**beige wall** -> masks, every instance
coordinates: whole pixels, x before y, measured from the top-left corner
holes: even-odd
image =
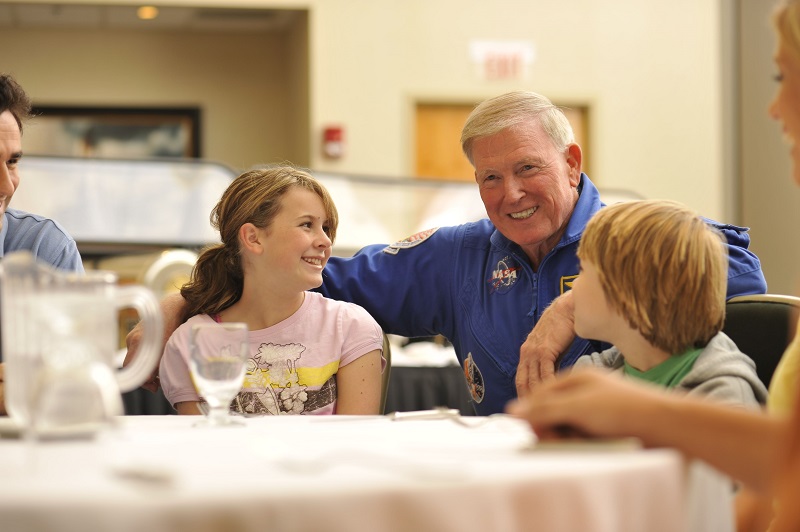
[[[454,0],[172,0],[178,5],[309,8],[309,92],[288,89],[280,73],[297,83],[307,74],[303,70],[287,73],[285,62],[296,62],[298,37],[230,35],[196,39],[184,53],[176,49],[187,37],[119,34],[93,37],[53,32],[1,32],[4,70],[14,71],[37,99],[68,104],[195,103],[206,106],[205,154],[238,167],[279,159],[292,159],[320,170],[401,177],[413,173],[413,105],[416,100],[475,101],[514,89],[534,89],[561,103],[590,104],[593,179],[603,186],[632,189],[648,197],[667,197],[686,202],[711,217],[725,218],[723,163],[719,0],[674,0],[670,2],[642,2],[638,0],[496,0],[489,2]],[[532,40],[538,56],[525,82],[490,82],[478,78],[467,49],[471,40]],[[347,154],[339,161],[324,160],[319,148],[322,127],[335,122],[345,126]],[[296,121],[305,121],[310,139],[293,128]],[[294,104],[307,96],[309,108]],[[94,3],[134,4],[127,0]]]
[[[0,48],[3,52],[2,71],[13,73],[30,94],[36,105],[152,106],[199,106],[202,110],[202,152],[204,157],[239,168],[277,160],[307,158],[307,152],[296,138],[307,139],[307,69],[290,67],[304,58],[289,49],[290,42],[284,34],[251,34],[112,31],[104,30],[4,29],[0,34]]]
[[[402,175],[412,173],[412,103],[417,99],[478,100],[514,89],[532,89],[564,103],[588,103],[591,107],[591,122],[593,179],[604,186],[634,189],[647,197],[667,197],[686,202],[711,217],[723,218],[720,77],[720,47],[718,2],[711,0],[679,0],[671,2],[642,2],[638,0],[577,0],[566,3],[561,0],[466,2],[459,0],[409,0],[403,1],[321,0],[314,2],[312,58],[312,127],[316,141],[319,129],[328,121],[343,122],[347,128],[349,157],[331,164],[314,155],[314,167],[331,170]],[[478,80],[467,49],[471,39],[533,41],[539,56],[526,82],[500,83]]]

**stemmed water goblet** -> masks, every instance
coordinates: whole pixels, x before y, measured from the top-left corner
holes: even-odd
[[[196,425],[215,426],[226,426],[242,424],[229,415],[230,404],[242,388],[249,352],[248,329],[246,323],[209,323],[192,325],[190,333],[190,350],[189,363],[190,371],[195,387],[208,406],[207,418]]]

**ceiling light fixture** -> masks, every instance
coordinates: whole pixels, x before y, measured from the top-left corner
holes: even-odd
[[[154,6],[142,6],[137,9],[137,15],[139,19],[144,20],[150,20],[154,19],[158,16],[159,12],[158,8]]]

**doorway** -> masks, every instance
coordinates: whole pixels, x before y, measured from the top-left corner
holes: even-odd
[[[461,130],[467,118],[477,103],[473,104],[447,103],[417,103],[415,111],[415,176],[420,179],[430,179],[474,182],[474,171],[461,149],[460,142]],[[572,126],[576,141],[583,149],[583,171],[589,174],[589,156],[590,148],[588,136],[589,109],[587,105],[577,105],[563,106],[559,104]]]

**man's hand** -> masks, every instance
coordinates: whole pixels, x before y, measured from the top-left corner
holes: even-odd
[[[536,325],[520,348],[520,360],[516,375],[516,386],[518,397],[524,397],[530,393],[532,389],[542,382],[552,379],[555,374],[555,365],[559,356],[568,349],[575,337],[574,328],[574,305],[571,291],[568,291],[553,301],[545,311]]]
[[[169,338],[181,323],[185,302],[180,294],[171,294],[162,299],[160,305],[164,322],[164,337],[161,351]],[[141,342],[143,331],[141,323],[135,326],[126,337],[127,352],[122,366],[126,366],[131,362],[137,351]],[[158,366],[156,366],[152,375],[141,387],[152,392],[156,392],[159,388]]]

